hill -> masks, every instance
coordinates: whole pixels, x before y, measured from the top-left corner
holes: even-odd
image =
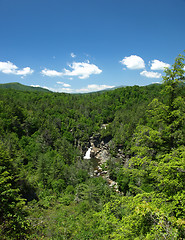
[[[110,239],[125,239],[129,240],[140,239],[185,239],[185,194],[184,190],[185,156],[185,127],[184,123],[185,115],[185,88],[181,65],[178,58],[172,70],[164,79],[163,84],[153,84],[146,86],[128,86],[115,89],[111,91],[96,92],[85,94],[70,94],[50,92],[22,91],[11,89],[0,89],[0,216],[0,239],[89,239],[93,240]],[[91,159],[84,158],[85,154],[91,145]],[[95,165],[94,157],[97,157]]]
[[[14,82],[10,83],[0,84],[0,88],[5,89],[13,89],[23,91],[32,91],[47,92],[51,92],[48,90],[40,87],[36,87],[28,86],[24,85],[17,82]]]

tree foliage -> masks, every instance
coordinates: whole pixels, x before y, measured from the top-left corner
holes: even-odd
[[[4,149],[2,145],[0,145],[0,217],[0,233],[1,239],[11,238],[14,239],[19,239],[25,236],[26,233],[29,226],[29,224],[27,220],[26,219],[26,212],[24,209],[25,201],[22,197],[21,199],[19,188],[18,190],[16,171],[13,165],[12,160],[8,155],[8,153]]]
[[[179,55],[170,69],[166,69],[162,85],[155,84],[143,87],[136,86],[120,88],[110,91],[85,94],[65,94],[46,92],[21,91],[13,89],[0,89],[0,233],[3,239],[119,239],[185,239],[185,190],[185,124],[185,96],[184,55]],[[112,156],[107,164],[110,177],[118,183],[121,194],[116,194],[101,177],[97,178],[92,177],[93,168],[91,161],[83,159],[85,152],[89,146],[89,138],[98,133],[100,137],[99,141],[109,141],[109,149]],[[106,128],[102,128],[102,124],[106,124]]]

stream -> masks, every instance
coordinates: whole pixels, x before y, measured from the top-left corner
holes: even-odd
[[[91,158],[91,153],[92,147],[90,147],[87,151],[84,157],[82,158],[90,160],[92,164],[92,166],[95,172],[96,169],[97,170],[100,163],[100,160],[98,158],[92,157]]]
[[[84,159],[89,159],[92,163],[92,167],[93,165],[94,172],[92,176],[93,177],[97,177],[101,176],[105,179],[106,179],[107,182],[110,187],[114,189],[117,193],[122,193],[119,191],[119,187],[117,183],[117,182],[114,181],[109,178],[109,172],[106,170],[108,169],[104,170],[102,168],[102,164],[100,160],[100,159],[93,157],[91,157],[91,153],[92,147],[90,147],[87,151],[84,157]],[[107,167],[105,166],[106,169]]]

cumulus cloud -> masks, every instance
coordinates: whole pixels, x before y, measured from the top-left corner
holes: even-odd
[[[11,62],[9,61],[5,62],[0,62],[0,71],[3,73],[7,74],[11,74],[25,76],[33,73],[34,72],[30,67],[26,67],[22,69],[18,69],[18,67]]]
[[[54,77],[62,76],[63,75],[62,72],[59,72],[55,70],[51,70],[46,68],[40,72],[45,76]]]
[[[145,68],[145,64],[143,59],[140,57],[136,55],[132,55],[128,57],[126,57],[122,60],[119,62],[124,65],[129,69],[135,70],[136,69],[143,69]]]
[[[57,82],[57,84],[61,84],[65,87],[68,88],[66,87],[71,87],[71,85],[63,82]]]
[[[69,87],[65,87],[66,85],[63,87],[51,87],[36,85],[30,85],[33,87],[39,87],[47,89],[53,92],[57,92],[72,93],[86,93],[90,92],[99,91],[106,89],[110,89],[116,86],[103,85],[91,84],[87,86],[87,87],[79,89],[73,89]],[[59,84],[61,83],[63,84],[61,81]]]
[[[73,53],[71,53],[71,57],[74,58],[77,56]]]
[[[156,72],[148,71],[145,70],[143,71],[139,74],[148,78],[161,78],[162,75],[160,73]]]
[[[74,90],[70,88],[67,88],[63,87],[65,88],[61,87],[63,88],[59,87],[53,87],[55,88],[43,86],[41,87],[44,88],[53,92],[61,92],[68,93],[72,93]]]
[[[50,88],[46,86],[36,85],[29,85],[32,87],[38,87],[46,89],[52,91],[54,90],[54,88]]]
[[[30,67],[26,67],[21,70],[17,70],[16,74],[19,75],[23,75],[24,76],[30,74],[34,73],[33,72],[33,71]]]
[[[100,91],[105,89],[109,89],[114,87],[116,86],[102,85],[91,84],[89,85],[85,88],[83,88],[75,90],[77,92],[87,92]]]
[[[66,87],[71,87],[71,85],[69,84],[64,83],[63,86]]]
[[[96,65],[88,63],[90,62],[88,61],[86,62],[73,62],[73,63],[68,65],[71,69],[72,70],[64,69],[63,72],[59,72],[55,70],[51,70],[46,68],[40,72],[43,74],[43,75],[53,77],[60,76],[64,76],[75,77],[75,76],[81,79],[89,78],[91,74],[99,74],[103,71],[96,66]]]
[[[60,88],[59,91],[61,92],[68,93],[72,93],[74,90],[70,88],[65,88],[67,87],[63,88]]]
[[[9,62],[0,62],[0,71],[6,74],[11,74],[11,73],[16,71],[17,67],[17,66],[12,63],[8,61]]]
[[[43,87],[53,92],[58,92],[71,93],[73,92],[73,89],[69,88],[55,88]]]
[[[29,85],[32,87],[42,87],[39,85]]]
[[[164,70],[164,68],[169,68],[170,66],[170,64],[166,63],[163,62],[155,59],[156,60],[152,60],[151,65],[151,70]]]
[[[76,76],[81,79],[85,79],[90,77],[90,75],[95,74],[99,74],[103,71],[96,66],[97,65],[91,64],[88,62],[73,62],[72,64],[68,65],[71,69],[71,70],[64,69],[64,71],[63,75],[68,76],[72,76],[70,77]]]

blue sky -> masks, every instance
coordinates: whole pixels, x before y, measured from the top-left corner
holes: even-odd
[[[0,0],[0,83],[17,82],[27,85],[39,86],[48,88],[54,91],[74,93],[79,92],[88,92],[95,91],[122,85],[146,85],[156,82],[161,82],[164,67],[168,67],[174,63],[174,58],[185,50],[185,0],[94,0]]]

